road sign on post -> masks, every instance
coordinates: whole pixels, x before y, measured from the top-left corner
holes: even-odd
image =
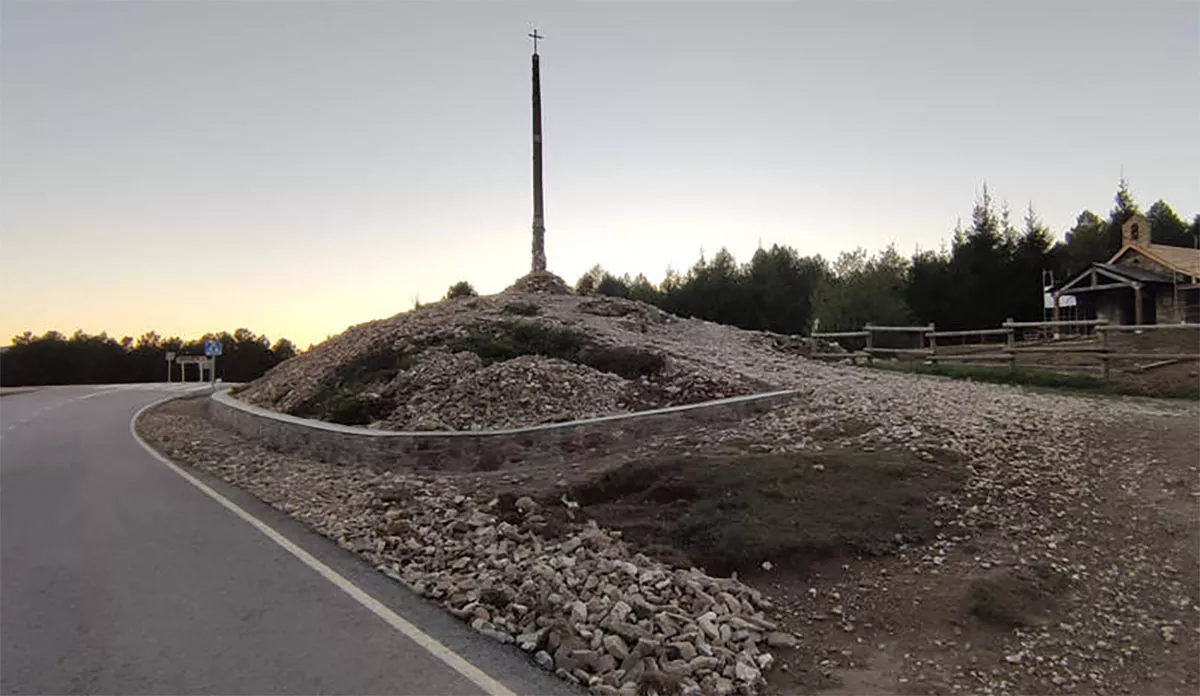
[[[167,352],[166,355],[167,371],[168,383],[172,383],[172,364],[176,356],[176,352]]]
[[[205,342],[204,347],[205,355],[210,358],[210,385],[215,388],[215,372],[216,360],[222,353],[222,346],[221,341],[211,340]]]

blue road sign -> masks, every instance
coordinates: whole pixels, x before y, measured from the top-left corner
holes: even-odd
[[[204,345],[204,352],[207,357],[214,357],[222,355],[222,344],[218,341],[206,341]]]

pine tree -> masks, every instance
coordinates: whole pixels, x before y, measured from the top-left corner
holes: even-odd
[[[1190,247],[1194,244],[1192,236],[1189,232],[1187,223],[1180,219],[1173,209],[1163,200],[1158,200],[1147,210],[1147,218],[1151,226],[1152,242],[1161,244]]]
[[[1119,182],[1118,189],[1114,197],[1114,206],[1110,213],[1104,232],[1106,257],[1110,257],[1120,249],[1122,244],[1122,227],[1132,216],[1138,213],[1139,209],[1130,190],[1127,180],[1123,176]]]

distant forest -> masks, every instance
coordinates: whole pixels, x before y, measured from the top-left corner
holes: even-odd
[[[1007,205],[997,206],[986,186],[974,206],[969,226],[957,225],[948,248],[920,251],[906,258],[892,246],[873,255],[862,249],[843,253],[831,263],[820,256],[801,256],[793,247],[776,245],[758,250],[748,262],[739,264],[726,249],[700,260],[683,274],[669,270],[661,283],[653,284],[644,275],[616,277],[597,265],[578,280],[576,290],[645,301],[670,312],[746,328],[792,334],[810,334],[815,319],[822,331],[858,330],[867,322],[883,325],[920,325],[932,323],[945,330],[996,327],[1009,317],[1019,320],[1040,320],[1043,315],[1042,271],[1051,271],[1058,285],[1097,261],[1108,260],[1121,246],[1121,225],[1140,210],[1123,179],[1119,184],[1111,211],[1104,217],[1085,209],[1058,243],[1030,205],[1018,227],[1012,223]],[[1191,247],[1200,243],[1200,214],[1188,224],[1160,199],[1144,212],[1152,226],[1153,243]]]
[[[920,251],[906,258],[892,246],[873,255],[862,249],[840,254],[832,263],[819,256],[801,256],[793,247],[777,245],[757,251],[747,263],[740,263],[724,248],[708,259],[703,256],[684,274],[669,270],[661,283],[653,284],[643,275],[617,277],[596,265],[575,284],[578,291],[642,300],[673,313],[742,327],[791,334],[809,334],[816,323],[822,331],[855,330],[870,322],[886,325],[934,324],[945,330],[996,327],[1007,318],[1038,321],[1043,315],[1042,272],[1051,271],[1060,284],[1095,261],[1104,261],[1121,247],[1121,225],[1140,209],[1122,180],[1114,198],[1114,206],[1105,217],[1085,209],[1058,243],[1030,206],[1018,227],[1011,222],[1007,205],[997,206],[986,186],[973,208],[969,227],[957,226],[946,249]],[[185,341],[176,337],[164,339],[154,332],[116,340],[105,335],[91,336],[79,331],[69,337],[53,331],[37,337],[28,332],[12,339],[13,346],[0,355],[0,386],[165,381],[165,353],[202,354],[204,340],[220,339],[224,352],[217,362],[217,376],[228,382],[249,382],[297,352],[288,338],[272,342],[244,328]],[[1200,245],[1200,214],[1187,224],[1164,201],[1158,200],[1146,210],[1155,243],[1187,246]],[[469,283],[460,282],[449,288],[448,297],[475,294]],[[171,379],[181,378],[176,364]]]
[[[59,384],[102,384],[167,381],[166,353],[202,355],[205,340],[220,340],[223,351],[216,364],[216,376],[228,382],[243,382],[255,379],[277,364],[295,355],[295,346],[286,338],[274,342],[247,329],[239,329],[231,334],[227,332],[208,334],[189,341],[174,337],[164,339],[155,332],[147,332],[136,340],[127,336],[117,341],[103,333],[93,336],[77,330],[70,338],[54,330],[37,337],[30,332],[12,338],[12,347],[0,354],[0,386],[54,385]],[[174,363],[171,380],[181,380],[180,366]],[[189,366],[189,379],[196,380],[196,367]]]

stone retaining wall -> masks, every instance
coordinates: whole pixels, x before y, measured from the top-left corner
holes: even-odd
[[[278,413],[239,401],[225,390],[212,395],[209,406],[212,420],[242,435],[257,439],[280,451],[296,452],[319,460],[338,463],[358,463],[391,470],[485,471],[531,464],[560,463],[585,453],[588,457],[619,452],[652,435],[679,434],[715,423],[730,423],[795,399],[799,393],[789,390],[731,398],[683,406],[509,430],[433,432],[397,432],[345,426]]]

